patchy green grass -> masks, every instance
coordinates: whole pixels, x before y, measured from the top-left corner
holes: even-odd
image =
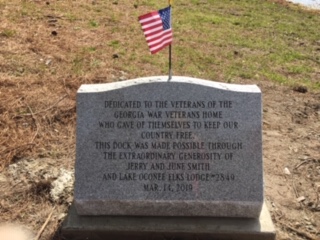
[[[100,25],[94,20],[90,20],[89,23],[90,26],[93,27],[97,27]]]
[[[249,80],[257,83],[261,81],[272,81],[288,85],[302,84],[314,89],[319,89],[320,47],[320,13],[304,10],[294,5],[284,5],[268,0],[192,0],[174,2],[172,19],[174,35],[173,52],[173,75],[182,75],[218,81],[238,83]],[[128,73],[128,78],[158,75],[166,75],[168,71],[168,48],[155,55],[150,54],[138,20],[139,15],[165,7],[168,2],[155,0],[91,1],[58,1],[49,3],[24,1],[20,3],[14,1],[10,3],[0,0],[1,21],[6,22],[6,28],[0,30],[0,38],[5,39],[21,38],[20,44],[31,44],[36,54],[43,56],[54,55],[53,64],[41,70],[44,76],[65,76],[71,74],[83,78],[85,82],[89,83],[102,76],[111,81],[118,80],[111,77],[122,71]],[[18,64],[29,66],[30,62],[26,54],[25,63]],[[58,33],[55,38],[50,34],[53,30]],[[31,52],[30,56],[35,62],[37,57]],[[57,19],[54,24],[48,24],[50,19]],[[14,69],[15,65],[7,68]],[[34,68],[36,63],[29,67]]]
[[[4,29],[0,32],[0,36],[10,38],[10,37],[14,37],[16,33],[14,30],[8,29]]]
[[[76,94],[81,84],[101,83],[119,81],[140,77],[168,74],[168,48],[155,55],[150,54],[137,16],[165,7],[168,1],[150,0],[62,0],[58,1],[22,0],[0,0],[0,171],[11,163],[24,159],[38,159],[43,165],[50,157],[59,161],[71,169],[75,155]],[[320,13],[303,10],[295,6],[275,3],[271,0],[176,0],[173,9],[173,29],[174,33],[173,54],[173,75],[187,76],[231,83],[258,83],[270,81],[279,84],[294,86],[299,91],[320,91]],[[272,117],[276,112],[278,124],[274,125],[267,120],[267,129],[276,130],[286,124],[289,114],[293,116],[292,123],[299,129],[294,136],[289,125],[287,133],[294,144],[287,142],[289,155],[299,142],[294,142],[297,138],[310,140],[310,148],[317,148],[315,130],[318,126],[314,120],[319,107],[315,100],[309,101],[315,94],[302,95],[286,91],[281,95],[282,89],[273,93],[269,90],[269,97],[279,93],[278,99],[287,99],[285,105],[281,102],[269,101],[266,107]],[[29,190],[23,191],[16,184],[18,195],[4,189],[5,197],[9,201],[1,201],[0,213],[1,220],[27,223],[38,232],[55,203],[29,195]],[[40,239],[51,239],[60,225],[60,213],[66,211],[67,203],[62,208],[58,209]],[[291,234],[284,224],[278,222],[277,228],[287,230],[281,239],[287,239]],[[299,154],[313,156],[299,147]],[[28,197],[19,202],[10,200],[18,197]],[[313,219],[314,215],[309,211],[308,218]],[[283,221],[290,222],[289,217]]]
[[[219,72],[220,79],[213,79],[220,81],[241,81],[241,79],[251,79],[255,81],[270,80],[284,84],[294,85],[298,82],[318,89],[319,75],[316,74],[319,68],[319,45],[320,35],[318,28],[320,21],[319,13],[302,10],[296,7],[287,7],[267,1],[213,1],[191,1],[180,6],[176,5],[173,12],[175,36],[174,53],[177,59],[183,59],[183,63],[175,65],[175,72],[183,71],[190,75],[198,77],[213,77],[211,71]]]

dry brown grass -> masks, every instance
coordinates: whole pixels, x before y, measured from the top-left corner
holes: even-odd
[[[122,41],[127,41],[129,36],[123,35],[133,18],[122,11],[127,7],[123,2],[99,1],[15,1],[8,2],[0,1],[1,17],[0,80],[0,127],[1,131],[0,144],[0,165],[2,169],[11,162],[28,156],[49,157],[73,156],[74,152],[75,106],[75,95],[79,86],[84,83],[96,83],[112,81],[131,75],[119,70],[123,62],[119,63],[116,57],[122,58],[123,51],[135,51],[132,46],[118,48]],[[137,23],[130,28],[133,31],[139,31],[141,43],[145,43]]]
[[[149,56],[143,35],[137,20],[138,16],[149,11],[164,6],[160,1],[134,0],[136,1],[106,0],[50,0],[46,1],[20,0],[0,0],[0,174],[10,165],[22,159],[36,158],[40,164],[49,162],[71,170],[75,155],[76,93],[81,84],[109,82],[151,75],[164,75],[167,71],[167,54],[165,50],[155,57]],[[260,65],[244,77],[241,72],[237,76],[227,71],[247,71],[242,55],[248,55],[255,60],[269,54],[268,49],[250,49],[226,43],[228,37],[236,37],[234,32],[239,22],[225,22],[232,33],[218,22],[226,20],[217,18],[215,23],[209,22],[202,24],[210,27],[210,32],[216,32],[213,42],[207,42],[205,34],[200,30],[191,35],[196,23],[180,20],[181,27],[176,29],[177,54],[173,56],[175,75],[186,75],[201,78],[235,82],[245,82],[259,74]],[[54,203],[48,194],[49,182],[45,179],[34,181],[26,180],[21,174],[19,183],[6,182],[2,185],[0,177],[0,222],[8,221],[26,224],[36,232],[41,228],[52,209],[53,204],[57,207],[48,226],[40,239],[52,239],[60,223],[60,215],[65,212],[68,206],[66,202]],[[244,10],[236,7],[234,1],[229,1],[235,9],[223,10],[222,3],[218,4],[214,9],[218,14],[220,6],[222,14],[235,19],[240,15],[244,15]],[[188,9],[195,2],[204,5],[206,1],[174,2]],[[315,43],[305,40],[306,51],[314,47],[311,54],[318,54]],[[319,81],[319,73],[313,69],[312,83]],[[316,69],[319,63],[307,60],[310,67]],[[259,76],[254,80],[269,81],[268,76]],[[291,76],[298,83],[302,78],[296,74]],[[285,1],[273,0],[289,7]],[[277,64],[261,62],[271,66]],[[197,52],[187,52],[197,48]],[[262,27],[260,32],[268,31]],[[183,13],[177,8],[176,13]],[[292,38],[284,34],[284,38]],[[295,38],[292,44],[297,44]],[[300,61],[294,63],[300,66]],[[217,31],[221,28],[227,30]],[[51,159],[56,163],[46,160]],[[263,35],[257,37],[263,39]]]
[[[74,149],[75,103],[75,94],[79,86],[84,83],[95,83],[115,81],[121,79],[152,75],[162,75],[167,72],[167,64],[166,51],[160,53],[158,57],[150,58],[137,18],[141,14],[164,5],[162,4],[139,0],[135,1],[104,1],[100,0],[62,1],[46,1],[16,0],[10,1],[0,0],[0,115],[0,128],[1,132],[0,143],[0,170],[12,161],[29,156],[48,156],[52,157],[73,156]],[[238,52],[239,50],[229,45],[227,50],[222,43],[223,35],[215,39],[221,44],[185,42],[178,35],[176,42],[186,49],[197,48],[202,52],[196,52],[190,55],[190,60],[195,64],[186,64],[185,60],[180,60],[174,54],[175,74],[203,77],[210,79],[224,79],[228,81],[241,81],[241,77],[246,78],[256,77],[266,79],[243,65],[241,57],[230,57],[229,51]],[[266,55],[264,51],[251,50],[247,53],[240,50],[246,55]],[[210,49],[217,54],[209,58],[205,54]],[[268,77],[283,80],[284,78],[277,75],[267,74]],[[296,83],[296,75],[284,73]],[[309,66],[315,69],[318,64],[310,61]],[[311,81],[315,81],[319,77],[315,71]],[[177,29],[177,34],[182,34],[185,28]],[[274,0],[275,2],[288,5],[285,1]],[[232,15],[240,13],[229,10]],[[239,77],[233,75],[240,70]],[[194,37],[200,37],[196,31]],[[234,66],[229,67],[233,60]],[[232,3],[232,7],[238,8]],[[184,27],[190,28],[184,23]],[[299,69],[294,71],[305,71]]]
[[[0,154],[0,173],[4,171],[9,165],[23,159],[37,159],[40,166],[49,163],[56,167],[71,169],[74,162],[75,152],[76,91],[81,84],[108,82],[131,77],[132,75],[123,71],[122,65],[129,65],[130,60],[125,58],[126,51],[130,51],[133,56],[136,50],[134,42],[129,46],[123,46],[130,41],[129,36],[123,35],[129,25],[131,31],[136,31],[140,44],[147,50],[140,26],[133,19],[147,8],[135,12],[135,16],[131,16],[123,11],[127,6],[124,2],[100,1],[22,1],[14,0],[9,2],[0,0]],[[9,182],[0,178],[0,222],[12,222],[21,223],[33,229],[35,235],[39,231],[55,205],[56,209],[40,239],[52,239],[54,235],[59,238],[57,230],[62,218],[68,207],[68,201],[54,202],[49,195],[52,179],[44,179],[40,171],[34,179],[26,173],[18,173],[17,181]],[[147,70],[141,72],[141,76],[146,74]],[[7,173],[3,177],[13,177]],[[132,2],[131,8],[135,9]]]
[[[130,73],[122,71],[122,65],[136,67],[125,55],[137,56],[135,44],[143,44],[146,50],[145,42],[139,26],[135,20],[137,16],[147,8],[143,7],[136,12],[133,3],[128,6],[128,2],[118,1],[9,1],[0,0],[1,21],[0,34],[0,127],[1,131],[0,144],[0,165],[2,169],[12,161],[28,156],[53,157],[72,156],[74,147],[75,111],[75,94],[80,85],[84,83],[97,83],[113,81],[131,77]],[[154,65],[151,69],[135,70],[133,74],[139,72],[142,76],[155,69]],[[133,9],[134,16],[130,15],[125,11],[128,7]],[[130,38],[133,35],[139,36],[132,44]],[[128,30],[135,34],[122,34]],[[158,69],[154,74],[161,74]]]

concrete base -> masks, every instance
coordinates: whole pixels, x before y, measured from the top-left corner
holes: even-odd
[[[69,213],[62,226],[61,231],[63,239],[70,240],[147,240],[252,240],[275,240],[275,230],[268,210],[265,204],[264,205],[259,219],[233,218],[192,217],[157,217],[103,216],[79,216],[73,206],[70,208]]]

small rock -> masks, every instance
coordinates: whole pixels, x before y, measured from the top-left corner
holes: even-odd
[[[17,70],[19,73],[23,73],[25,71],[24,68],[20,67],[18,67]]]
[[[297,86],[293,87],[293,90],[300,93],[307,93],[308,91],[307,87],[303,86]]]
[[[291,175],[291,173],[287,167],[285,168],[284,169],[284,173],[287,175]]]
[[[73,172],[63,169],[61,169],[58,178],[51,183],[52,187],[51,192],[50,190],[50,195],[53,201],[65,200],[72,194],[73,188],[74,176]]]
[[[51,59],[47,59],[45,63],[47,65],[51,65],[49,64],[53,61]]]
[[[303,196],[300,197],[296,199],[298,202],[302,202],[306,200],[307,199]]]
[[[4,174],[0,172],[0,183],[3,182],[7,182],[7,178]]]
[[[301,223],[297,222],[295,224],[296,229],[297,227],[298,229],[301,225]]]
[[[58,221],[62,221],[66,216],[66,213],[61,213],[58,217]]]
[[[119,58],[119,55],[118,54],[114,54],[112,55],[113,59],[115,59]]]
[[[53,31],[52,30],[51,35],[56,36],[57,36],[58,32],[57,34],[57,31]]]
[[[128,74],[124,71],[120,71],[119,73],[124,76]]]

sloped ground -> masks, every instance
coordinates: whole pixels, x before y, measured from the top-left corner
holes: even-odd
[[[59,238],[57,230],[66,213],[72,198],[73,168],[75,157],[75,146],[76,92],[81,84],[117,81],[148,75],[161,75],[167,71],[166,50],[155,57],[147,55],[147,49],[140,27],[135,20],[138,15],[159,7],[157,1],[58,1],[10,1],[0,0],[0,209],[0,222],[18,222],[28,227],[43,240]],[[247,1],[225,1],[218,1],[200,1],[184,2],[179,8],[186,10],[194,6],[214,12],[212,19],[207,19],[197,11],[194,15],[202,19],[201,29],[197,31],[191,20],[177,18],[177,45],[174,52],[175,74],[238,83],[258,83],[263,92],[264,116],[264,145],[265,197],[277,229],[278,239],[320,239],[320,120],[320,94],[316,87],[320,82],[319,58],[320,46],[319,31],[307,28],[302,20],[299,33],[278,17],[287,14],[306,16],[301,11],[289,6],[267,5],[259,0],[261,11],[268,7],[278,15],[274,23],[260,22],[258,18],[248,20],[244,39],[238,38],[238,28],[243,25],[242,18],[255,17],[255,10],[249,9]],[[272,51],[259,43],[265,33],[272,36]],[[219,39],[207,41],[202,33],[208,25],[210,32],[218,35]],[[274,53],[283,50],[276,44],[289,46],[284,50],[285,60]],[[307,18],[316,23],[319,16],[311,12]],[[258,37],[256,41],[240,42],[250,38],[250,31]],[[268,31],[274,27],[283,27],[281,34]],[[268,74],[263,66],[270,67]],[[272,63],[265,56],[272,56]],[[256,23],[260,27],[254,31]]]
[[[265,184],[265,197],[277,230],[277,239],[320,239],[320,234],[320,119],[320,93],[302,93],[295,91],[291,88],[268,84],[262,84],[264,108],[263,137]],[[67,158],[26,158],[11,164],[0,174],[1,212],[1,221],[19,222],[29,226],[36,234],[42,226],[54,207],[53,213],[41,239],[51,239],[66,213],[68,207],[72,200],[73,166],[75,157]]]
[[[293,91],[292,89],[273,87],[264,88],[264,127],[263,134],[264,140],[265,192],[265,196],[275,224],[278,232],[278,239],[320,239],[320,234],[320,158],[320,94],[305,94]]]

